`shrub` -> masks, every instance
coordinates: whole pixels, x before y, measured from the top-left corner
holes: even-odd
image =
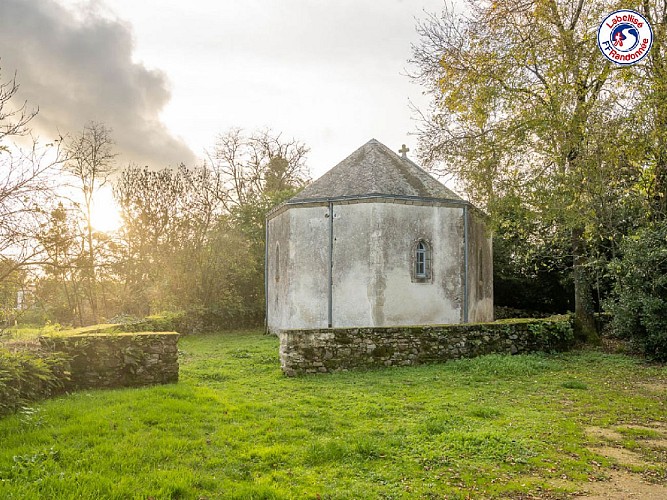
[[[11,413],[20,408],[28,402],[47,397],[58,392],[63,388],[64,380],[67,375],[66,369],[67,361],[61,355],[40,351],[12,351],[0,348],[0,415]]]
[[[165,312],[149,316],[148,316],[132,324],[131,322],[129,331],[176,331],[181,332],[186,329],[184,327],[186,314],[182,312]]]
[[[621,245],[622,257],[613,262],[612,269],[615,279],[614,300],[606,306],[613,316],[612,326],[615,333],[619,336],[630,340],[643,350],[645,355],[653,360],[667,361],[667,221],[661,221],[642,229],[635,234],[625,239]]]
[[[123,331],[131,332],[148,331],[174,331],[184,334],[193,334],[211,332],[246,326],[256,326],[257,321],[241,320],[232,316],[201,307],[193,307],[186,311],[170,312],[164,312],[146,317],[139,320],[130,320],[121,324]]]
[[[118,315],[110,319],[110,324],[106,325],[95,325],[82,329],[76,329],[77,333],[111,333],[128,332],[130,333],[152,331],[150,332],[166,332],[175,331],[181,333],[192,333],[192,329],[187,327],[185,319],[185,313],[181,312],[164,312],[152,315],[141,318],[126,314]]]
[[[528,328],[535,338],[537,343],[541,346],[541,349],[547,352],[567,350],[574,340],[574,335],[573,322],[571,317],[567,315],[554,316],[541,320],[534,320],[534,323],[530,324]]]
[[[527,329],[531,333],[530,346],[530,350],[534,351],[555,352],[565,351],[571,347],[574,341],[573,321],[571,316],[567,315],[557,315],[546,318],[519,318],[499,320],[494,324],[501,324],[507,335],[515,335],[522,327],[518,325],[527,325]]]

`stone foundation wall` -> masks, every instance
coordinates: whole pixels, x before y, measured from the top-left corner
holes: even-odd
[[[40,337],[40,344],[50,351],[63,353],[64,357],[69,360],[69,365],[66,369],[70,372],[69,380],[65,381],[65,390],[92,388],[108,388],[141,386],[177,382],[179,372],[177,343],[180,334],[174,332],[144,332],[132,333],[80,335],[67,337]]]
[[[285,330],[280,332],[280,356],[282,371],[289,376],[304,374],[345,370],[362,367],[401,366],[440,362],[452,359],[495,353],[513,354],[540,351],[566,350],[572,345],[574,338],[569,317],[556,317],[545,319],[515,320],[489,323],[409,327],[358,328],[341,329]]]

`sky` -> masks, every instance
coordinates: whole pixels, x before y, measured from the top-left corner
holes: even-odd
[[[40,111],[31,128],[46,141],[67,133],[79,132],[87,122],[98,121],[111,128],[122,166],[132,163],[157,168],[200,162],[219,134],[237,126],[250,132],[266,128],[303,142],[312,149],[307,162],[315,179],[373,137],[397,151],[403,143],[414,149],[417,123],[410,102],[423,109],[429,100],[408,76],[411,44],[417,42],[416,21],[442,9],[444,0],[188,0],[0,0],[0,77],[4,82],[16,72],[20,98]]]

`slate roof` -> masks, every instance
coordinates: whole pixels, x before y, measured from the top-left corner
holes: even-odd
[[[461,198],[409,159],[400,156],[375,139],[371,139],[338,164],[287,202],[294,203],[334,198],[376,195],[402,196],[454,200],[461,200]]]

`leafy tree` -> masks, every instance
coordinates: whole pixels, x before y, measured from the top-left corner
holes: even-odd
[[[666,253],[667,249],[667,49],[665,42],[667,19],[667,3],[648,0],[643,0],[635,5],[648,19],[654,31],[653,45],[643,64],[637,65],[636,70],[628,74],[628,79],[639,92],[639,102],[634,110],[636,134],[634,139],[643,152],[641,179],[636,184],[637,191],[645,197],[645,212],[649,217],[636,219],[639,224],[623,240],[617,254],[611,263],[611,276],[614,280],[614,294],[607,303],[607,308],[613,315],[613,326],[616,333],[636,343],[648,357],[663,361],[667,360],[667,283]]]
[[[598,51],[595,34],[602,15],[614,9],[610,1],[501,0],[496,1],[468,0],[465,11],[457,12],[447,7],[440,17],[432,16],[418,26],[422,41],[414,49],[415,77],[425,85],[433,99],[431,112],[425,116],[420,138],[424,161],[431,166],[443,161],[445,172],[456,175],[473,200],[489,209],[498,228],[504,225],[503,214],[512,213],[512,203],[530,215],[527,220],[535,223],[521,227],[528,241],[541,241],[540,246],[547,250],[551,239],[564,243],[564,257],[571,262],[575,296],[575,314],[579,333],[588,338],[595,339],[592,286],[595,281],[595,257],[600,239],[616,235],[618,221],[613,210],[599,211],[601,199],[622,199],[631,191],[620,175],[628,172],[631,179],[638,178],[640,152],[632,140],[632,120],[627,120],[621,108],[635,105],[625,80]]]
[[[647,356],[662,361],[667,361],[667,222],[663,219],[641,229],[635,234],[625,239],[622,245],[622,257],[614,261],[612,269],[616,278],[615,285],[616,300],[609,304],[609,309],[613,315],[613,327],[620,336],[635,341],[644,351]]]
[[[76,323],[80,325],[84,324],[82,301],[82,293],[81,273],[79,267],[82,261],[81,234],[73,209],[67,209],[62,201],[51,212],[48,222],[44,224],[38,240],[45,250],[45,257],[41,266],[45,273],[40,282],[38,294],[42,303],[48,303],[48,309],[54,314],[55,321],[65,323]]]
[[[153,170],[130,167],[121,173],[114,186],[114,194],[121,208],[124,222],[122,233],[124,255],[118,269],[126,284],[126,310],[135,314],[145,314],[165,309],[187,309],[205,318],[204,323],[222,325],[258,324],[264,314],[264,289],[263,282],[265,217],[268,210],[295,192],[305,181],[305,146],[294,140],[286,141],[265,131],[246,137],[238,129],[220,137],[210,164],[192,168],[182,166],[178,169]]]
[[[182,234],[184,187],[182,175],[185,166],[178,170],[166,169],[157,171],[131,166],[121,172],[114,185],[114,195],[120,207],[124,224],[121,233],[123,244],[123,256],[120,262],[118,271],[125,284],[125,307],[129,313],[145,315],[155,311],[155,307],[169,307],[164,296],[167,292],[163,278],[174,267],[173,256],[187,236]],[[161,285],[166,289],[160,294]]]
[[[653,30],[654,36],[653,44],[644,64],[638,65],[630,75],[635,86],[641,90],[640,98],[641,102],[637,109],[640,123],[638,138],[646,153],[645,164],[648,168],[648,181],[646,192],[651,202],[651,208],[654,219],[667,217],[667,41],[667,2],[652,0],[640,0],[635,7],[646,16]]]
[[[10,326],[17,318],[20,313],[17,309],[19,304],[17,298],[23,287],[26,280],[25,273],[21,268],[16,266],[10,259],[3,259],[0,263],[0,271],[5,275],[4,279],[0,281],[0,335],[5,327]],[[8,275],[4,267],[13,269]]]
[[[302,143],[294,139],[284,141],[280,135],[265,130],[246,136],[239,130],[233,130],[219,137],[213,155],[209,155],[213,169],[220,180],[219,186],[234,186],[234,189],[220,190],[219,195],[227,211],[226,230],[228,234],[237,233],[243,243],[241,248],[246,258],[243,271],[246,275],[243,287],[239,289],[248,319],[257,324],[265,313],[264,280],[265,233],[266,216],[272,208],[296,194],[309,180],[306,159],[309,149]]]

